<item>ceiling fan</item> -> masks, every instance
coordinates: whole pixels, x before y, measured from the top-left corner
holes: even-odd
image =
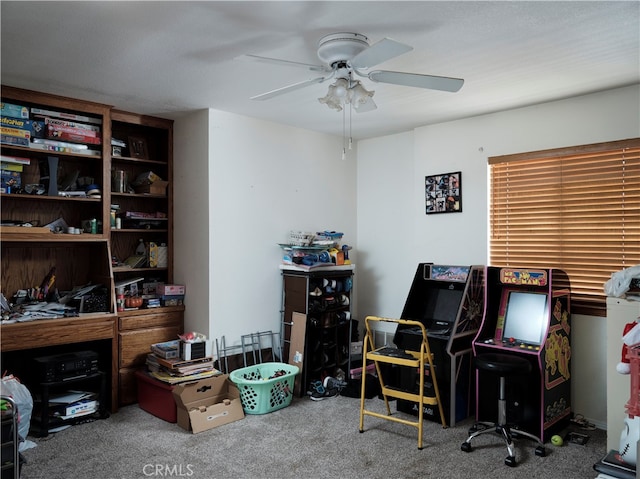
[[[330,86],[328,94],[318,100],[333,109],[340,111],[344,105],[349,103],[359,113],[377,108],[372,98],[374,92],[366,90],[360,81],[353,76],[365,77],[374,82],[453,92],[458,92],[464,83],[463,79],[403,72],[368,69],[414,49],[410,46],[388,38],[385,38],[371,45],[365,35],[345,32],[326,35],[319,40],[317,55],[323,64],[318,65],[252,55],[243,55],[247,59],[281,65],[299,67],[316,72],[320,72],[321,76],[289,85],[251,97],[252,100],[265,100],[335,78],[336,82]]]

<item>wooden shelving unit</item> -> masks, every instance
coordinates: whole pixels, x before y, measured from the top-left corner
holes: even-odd
[[[92,198],[53,195],[16,192],[0,194],[2,222],[29,222],[36,227],[0,227],[2,292],[9,301],[17,291],[39,285],[52,267],[56,268],[55,287],[62,291],[89,284],[101,284],[108,290],[107,309],[99,313],[81,314],[79,318],[68,318],[1,325],[0,330],[2,354],[5,367],[21,363],[30,356],[29,348],[36,348],[39,355],[63,344],[80,348],[85,343],[90,343],[109,356],[106,370],[111,410],[135,400],[135,384],[131,385],[134,368],[141,366],[140,361],[123,361],[122,339],[131,336],[131,328],[125,326],[129,317],[137,318],[135,330],[139,342],[174,339],[175,333],[183,327],[184,307],[155,308],[151,310],[117,311],[115,286],[118,282],[140,277],[147,281],[173,283],[173,197],[172,182],[173,152],[173,121],[117,110],[107,105],[2,85],[2,101],[27,107],[35,119],[33,108],[89,118],[92,125],[99,125],[100,145],[86,145],[94,152],[86,154],[71,151],[52,151],[33,146],[1,145],[2,155],[31,159],[22,172],[22,184],[39,184],[52,156],[57,158],[57,172],[52,180],[62,185],[69,178],[90,179],[100,189],[100,196]],[[119,266],[114,257],[121,261],[132,255],[140,239],[162,246],[167,256],[163,266],[134,268]],[[165,217],[161,228],[127,226],[117,230],[112,223],[111,209],[115,203],[121,212],[160,213]],[[156,194],[138,192],[129,186],[139,174],[151,171],[167,183],[166,191]],[[96,233],[69,234],[65,230],[56,234],[41,228],[60,218],[69,226],[81,229],[85,220],[96,219]],[[116,192],[112,180],[114,170],[124,171],[129,179],[125,190]],[[112,137],[124,141],[126,145],[113,155]],[[159,323],[165,326],[164,334],[158,334]]]

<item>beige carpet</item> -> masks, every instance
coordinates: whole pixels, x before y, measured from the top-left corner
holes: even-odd
[[[492,434],[480,436],[470,453],[461,452],[460,445],[466,438],[471,419],[446,429],[431,421],[425,422],[424,450],[417,450],[417,428],[365,416],[365,433],[359,433],[359,399],[336,397],[317,402],[304,398],[295,398],[289,407],[264,415],[247,416],[242,420],[194,435],[143,411],[136,405],[125,407],[108,419],[75,426],[43,439],[33,439],[39,446],[24,453],[28,462],[23,468],[22,479],[127,479],[157,477],[187,477],[200,479],[279,478],[431,478],[588,479],[598,476],[591,466],[605,454],[606,432],[599,430],[585,432],[591,437],[585,446],[573,444],[557,447],[547,444],[548,456],[542,457],[534,455],[535,444],[521,439],[517,444],[518,467],[510,468],[503,463],[507,452],[500,438]],[[376,398],[367,401],[368,408],[384,411],[384,402]]]

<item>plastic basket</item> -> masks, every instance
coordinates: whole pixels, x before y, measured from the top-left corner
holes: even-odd
[[[239,390],[244,413],[256,415],[269,413],[285,407],[291,403],[293,396],[295,376],[300,372],[298,366],[275,362],[269,362],[238,369],[229,373],[230,380],[235,383]]]

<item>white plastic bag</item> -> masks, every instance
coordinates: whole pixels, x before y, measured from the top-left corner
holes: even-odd
[[[622,297],[629,289],[632,278],[640,278],[640,265],[636,265],[612,274],[610,279],[604,284],[604,291],[607,296],[614,297]]]
[[[31,417],[33,409],[33,399],[28,389],[17,378],[12,375],[2,377],[0,384],[0,395],[11,397],[16,404],[18,411],[18,430],[21,440],[19,447],[20,452],[36,446],[34,442],[26,440],[29,430]]]

